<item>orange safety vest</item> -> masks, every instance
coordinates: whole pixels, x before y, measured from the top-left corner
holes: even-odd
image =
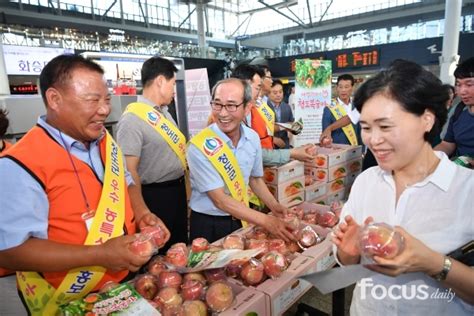
[[[251,118],[250,127],[259,135],[262,148],[267,149],[273,149],[273,140],[272,136],[269,135],[268,132],[265,122],[258,111],[256,107],[252,104],[251,107]]]
[[[87,210],[80,192],[78,181],[73,169],[68,153],[49,133],[40,126],[35,126],[3,156],[19,162],[19,166],[23,167],[40,184],[47,194],[49,204],[48,235],[49,240],[69,244],[84,245],[88,232],[85,222],[81,216]],[[93,171],[88,165],[76,157],[72,156],[78,174],[91,208],[95,210],[100,200],[102,189],[102,184]],[[132,234],[136,233],[135,221],[128,194],[126,194],[124,234]],[[129,270],[115,272],[107,271],[94,290],[98,290],[105,283],[109,281],[119,282],[127,276]],[[61,272],[42,272],[43,277],[55,288],[59,286],[66,275],[68,271]],[[104,166],[105,148],[106,136],[100,140],[99,144],[102,161]]]

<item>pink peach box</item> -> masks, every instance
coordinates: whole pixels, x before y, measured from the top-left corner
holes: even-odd
[[[305,175],[309,175],[316,179],[318,181],[327,182],[328,180],[328,169],[326,168],[321,168],[309,166],[305,165],[304,170]]]
[[[292,207],[299,204],[304,201],[305,195],[305,191],[302,191],[292,196],[285,199],[279,201],[280,204],[287,208]]]
[[[326,185],[326,191],[328,195],[330,195],[341,190],[342,189],[346,188],[345,187],[346,178],[344,176],[343,178],[339,178],[330,182],[329,181]]]
[[[303,253],[304,256],[311,257],[315,259],[316,263],[308,270],[303,273],[308,274],[327,270],[335,266],[336,262],[335,257],[333,253],[333,245],[330,237],[326,235],[326,239],[321,243],[315,246],[309,248],[305,251]],[[301,274],[297,276],[301,276],[305,274]]]
[[[313,200],[307,201],[305,201],[314,204],[325,206],[327,206],[330,204],[327,201],[327,196],[326,194],[322,196]]]
[[[295,178],[304,176],[304,163],[297,161],[292,161],[288,163],[278,167],[277,166],[264,168],[264,181],[268,184],[277,185],[287,181]]]
[[[328,182],[347,176],[348,172],[347,165],[346,163],[342,163],[333,166],[329,168],[328,175]]]
[[[275,185],[267,184],[267,186],[276,199],[279,201],[283,200],[296,195],[301,192],[304,192],[305,186],[305,180],[304,176],[299,176],[301,177],[294,178],[282,183]]]
[[[224,316],[234,316],[257,315],[268,315],[267,311],[266,298],[265,294],[254,289],[249,287],[245,287],[235,282],[229,282],[234,292],[235,299],[232,305],[226,310],[218,314]]]
[[[309,163],[305,163],[306,166],[309,166],[321,168],[328,168],[334,165],[342,163],[346,161],[346,148],[340,148],[338,144],[334,144],[333,147],[328,148],[324,147],[317,147],[317,154],[313,160]]]
[[[313,200],[323,196],[326,194],[327,190],[327,183],[320,181],[316,181],[315,183],[305,188],[305,201]]]
[[[339,148],[345,150],[345,159],[346,161],[362,157],[362,146],[360,145],[355,145],[355,146],[344,144],[334,144]]]

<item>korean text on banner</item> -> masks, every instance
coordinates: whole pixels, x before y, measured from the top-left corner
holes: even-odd
[[[190,138],[198,133],[207,126],[208,119],[211,112],[210,104],[211,98],[208,77],[207,70],[205,67],[200,69],[185,70],[186,97],[187,105],[187,111],[189,131]]]
[[[318,142],[322,129],[322,119],[324,107],[330,104],[331,98],[331,88],[332,64],[330,60],[297,59],[295,62],[295,83],[296,81],[295,97],[296,101],[295,106],[295,121],[302,120],[303,124],[303,129],[301,133],[295,137],[294,147],[310,143],[314,143]]]

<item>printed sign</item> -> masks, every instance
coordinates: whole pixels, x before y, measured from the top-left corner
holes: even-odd
[[[8,75],[39,75],[46,64],[55,57],[62,54],[74,54],[74,49],[39,47],[19,46],[9,45],[3,45],[4,58],[7,72]]]
[[[301,133],[293,138],[295,147],[311,143],[318,143],[322,129],[322,119],[324,107],[330,104],[331,98],[331,87],[332,65],[330,60],[296,59],[295,83],[296,81],[295,97],[296,101],[295,106],[295,121],[303,120],[303,128]]]
[[[191,138],[207,126],[208,119],[211,112],[210,102],[211,98],[207,71],[206,67],[201,69],[197,69],[185,70],[185,74],[186,94],[188,123],[190,139]]]

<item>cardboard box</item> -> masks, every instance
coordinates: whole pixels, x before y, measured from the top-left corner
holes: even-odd
[[[335,201],[344,201],[346,197],[345,192],[346,191],[345,188],[342,189],[336,192],[331,193],[326,195],[326,200],[328,205]]]
[[[362,171],[356,171],[358,172],[351,173],[347,175],[345,179],[346,187],[352,185],[354,183],[355,179],[361,172]]]
[[[326,185],[326,194],[328,194],[329,195],[339,191],[342,189],[346,188],[345,187],[346,178],[345,177],[343,178],[339,178],[330,182],[329,181]]]
[[[339,145],[341,148],[345,148],[346,152],[346,160],[350,160],[358,158],[362,158],[362,146],[360,145],[355,146],[347,145],[341,145],[343,144]]]
[[[264,168],[264,181],[269,184],[277,185],[287,181],[295,178],[304,176],[304,163],[297,161],[292,161],[284,165],[277,167],[270,167]]]
[[[323,168],[328,168],[334,165],[342,163],[346,161],[346,152],[347,148],[341,148],[338,144],[334,144],[331,148],[321,147],[317,147],[317,155],[311,163],[305,163],[305,165],[314,167]]]
[[[267,184],[267,186],[276,199],[279,201],[283,200],[296,195],[301,192],[304,192],[305,186],[304,187],[305,180],[304,176],[299,176],[301,177],[294,178],[280,184],[276,185]]]
[[[316,199],[308,201],[307,202],[324,206],[330,205],[329,204],[327,200],[327,194],[324,195]]]
[[[285,199],[279,201],[280,204],[286,207],[291,207],[299,204],[304,201],[305,195],[305,191],[302,191],[292,196]]]
[[[316,179],[317,181],[326,182],[328,181],[328,169],[326,168],[321,168],[305,165],[304,170],[305,175],[309,175]]]
[[[316,199],[321,197],[325,195],[327,191],[327,183],[321,181],[317,181],[317,182],[305,188],[305,201],[308,201]]]
[[[223,312],[219,313],[219,315],[226,316],[245,316],[250,314],[263,316],[268,315],[266,308],[267,308],[265,294],[254,289],[249,287],[242,286],[235,282],[229,282],[234,292],[235,296],[235,301],[228,309]]]
[[[304,272],[305,274],[309,274],[313,273],[327,270],[331,268],[336,265],[336,261],[333,252],[333,245],[330,239],[326,238],[323,242],[314,247],[310,248],[303,253],[306,256],[314,258],[316,262],[312,267],[312,268]],[[305,275],[301,274],[298,276]]]
[[[346,163],[340,163],[342,164],[335,165],[329,168],[328,175],[328,182],[347,176],[348,172],[347,165]]]

